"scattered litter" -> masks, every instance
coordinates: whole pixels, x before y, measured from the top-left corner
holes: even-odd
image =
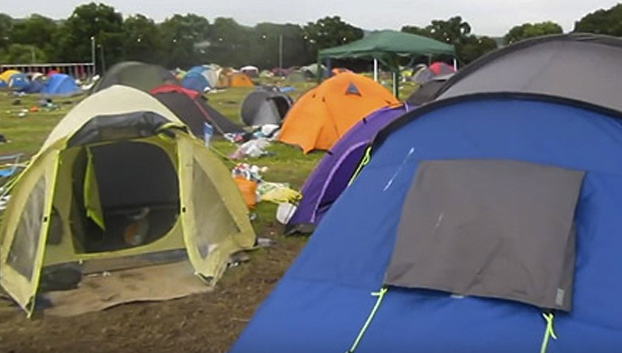
[[[275,242],[275,241],[269,238],[263,238],[263,237],[257,239],[257,247],[264,248],[272,246]]]
[[[279,223],[284,224],[284,225],[288,223],[290,219],[296,211],[297,207],[296,205],[289,203],[280,203],[277,209],[276,214],[276,218]]]
[[[280,128],[280,126],[275,124],[264,124],[264,125],[257,127],[253,133],[253,137],[257,139],[266,139],[273,140],[276,136]]]
[[[263,182],[258,188],[258,192],[261,196],[260,197],[260,201],[265,201],[272,202],[278,204],[284,203],[295,202],[299,201],[303,196],[297,191],[290,188],[288,184],[275,183],[271,183]]]
[[[263,180],[260,173],[264,173],[269,169],[266,167],[261,167],[254,165],[250,165],[246,163],[239,163],[233,168],[232,172],[232,176],[234,177],[240,176],[248,180],[259,182]]]
[[[245,142],[233,153],[228,157],[231,159],[240,159],[250,157],[255,158],[269,155],[271,154],[265,150],[271,144],[268,140],[264,138],[260,138]]]
[[[254,208],[258,200],[256,191],[257,187],[257,181],[249,180],[242,176],[235,176],[233,179],[240,191],[242,195],[244,203],[246,204],[247,208],[252,209]]]

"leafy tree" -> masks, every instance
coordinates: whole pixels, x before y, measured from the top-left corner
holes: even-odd
[[[36,14],[34,14],[23,20],[15,20],[13,28],[11,32],[11,41],[15,43],[31,45],[43,51],[48,59],[54,59],[56,50],[55,49],[54,40],[56,39],[55,35],[58,27],[55,21],[47,17]]]
[[[98,68],[102,67],[104,63],[108,66],[122,60],[123,50],[123,20],[122,15],[110,6],[103,4],[90,3],[76,7],[71,15],[64,23],[61,29],[58,38],[59,59],[68,62],[89,62],[91,58],[91,37],[97,44]]]
[[[556,23],[549,21],[538,23],[527,23],[517,26],[513,27],[504,37],[504,41],[506,44],[510,44],[526,39],[545,35],[554,34],[558,34],[563,33],[562,27]]]
[[[255,36],[252,28],[246,27],[239,24],[232,18],[216,18],[212,26],[211,46],[208,48],[209,52],[208,57],[210,61],[233,66],[239,66],[248,64],[252,56],[252,51],[250,46],[252,39],[259,41],[260,39]]]
[[[471,32],[471,27],[468,22],[463,21],[459,15],[446,20],[434,20],[430,22],[432,23],[424,28],[416,26],[403,26],[401,30],[403,32],[425,36],[448,44],[457,45],[462,43],[467,40]]]
[[[471,26],[458,15],[447,20],[433,20],[430,25],[424,28],[416,26],[405,26],[400,29],[404,32],[425,36],[448,44],[454,45],[456,52],[456,56],[464,63],[469,63],[484,54],[497,48],[497,43],[492,39],[488,37],[479,37],[471,34]]]
[[[416,26],[403,26],[401,29],[402,32],[404,32],[432,38],[432,34],[427,30],[429,29]]]
[[[153,20],[142,15],[135,15],[125,19],[123,23],[123,60],[132,60],[153,63],[159,63],[162,58],[163,48],[160,30]]]
[[[364,34],[363,30],[357,27],[351,25],[345,22],[338,16],[321,18],[314,23],[310,22],[303,28],[304,34],[304,38],[311,44],[310,48],[314,57],[318,50],[342,45],[362,38]]]
[[[0,50],[0,62],[5,63],[13,64],[36,63],[43,63],[47,62],[47,58],[44,52],[39,48],[35,46],[31,45],[15,43],[14,44],[10,44],[6,50]]]
[[[596,11],[585,16],[575,23],[574,32],[585,32],[616,36],[622,36],[622,4],[618,4],[606,10],[602,9]]]
[[[471,26],[458,15],[447,20],[433,20],[430,25],[426,28],[433,38],[449,44],[458,45],[466,41],[471,32]]]
[[[464,40],[456,49],[458,54],[458,56],[463,63],[467,64],[473,61],[483,55],[493,50],[497,49],[497,42],[493,39],[489,37],[484,36],[482,37],[478,37],[474,35],[471,35]]]
[[[168,67],[188,67],[199,64],[205,61],[205,48],[210,45],[209,40],[211,31],[211,27],[208,20],[198,15],[192,14],[182,15],[176,14],[159,25],[162,41],[162,46],[166,54],[166,59],[161,63]]]
[[[0,13],[0,48],[5,48],[12,42],[10,37],[13,26],[13,19],[9,16],[3,13]]]

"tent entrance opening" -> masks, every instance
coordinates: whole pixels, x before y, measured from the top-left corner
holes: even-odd
[[[89,253],[119,250],[149,244],[165,236],[176,224],[179,214],[179,185],[172,154],[167,153],[160,145],[145,142],[133,141],[98,145],[82,146],[73,164],[71,223],[74,245],[78,252]]]

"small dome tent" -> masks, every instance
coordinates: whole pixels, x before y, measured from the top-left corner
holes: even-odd
[[[192,90],[201,94],[207,91],[210,87],[208,79],[202,73],[194,71],[189,71],[184,77],[181,81],[180,85],[186,89]]]
[[[408,111],[408,105],[400,105],[398,106],[382,108],[374,112],[360,121],[338,140],[323,157],[308,177],[301,190],[302,197],[295,211],[291,216],[286,226],[286,233],[290,234],[297,233],[311,233],[315,227],[345,189],[355,172],[368,144],[378,131]]]
[[[118,63],[108,70],[102,78],[97,81],[91,90],[91,94],[114,85],[122,85],[131,87],[147,92],[156,87],[165,84],[179,84],[174,75],[160,66],[131,61],[127,62]]]
[[[63,74],[51,74],[48,78],[43,84],[41,91],[42,94],[47,95],[71,95],[76,94],[81,92],[80,88],[76,84],[74,79],[70,76]]]
[[[208,123],[213,126],[214,134],[219,135],[223,135],[227,133],[244,133],[243,129],[213,108],[201,94],[175,85],[164,85],[151,90],[151,94],[178,116],[189,128],[192,133],[199,138],[203,138],[204,130],[204,124]]]
[[[326,215],[311,239],[270,296],[258,310],[230,352],[313,352],[334,351],[363,353],[380,352],[542,352],[616,352],[622,345],[622,273],[616,270],[622,260],[622,164],[622,101],[618,98],[622,87],[622,42],[619,38],[582,34],[543,37],[518,43],[484,56],[453,76],[434,101],[407,113],[380,131],[370,146],[368,162]],[[585,73],[586,62],[601,69]]]
[[[27,90],[30,85],[30,80],[29,80],[27,75],[23,73],[18,73],[10,76],[8,83],[9,88],[10,88],[15,91],[23,91]]]
[[[231,253],[254,246],[255,237],[241,195],[222,162],[187,132],[182,122],[156,99],[141,91],[126,86],[113,86],[88,97],[69,112],[50,133],[40,150],[16,182],[0,228],[2,278],[0,283],[9,295],[30,314],[34,309],[38,286],[46,269],[69,263],[85,265],[92,261],[134,259],[184,250],[197,275],[214,283],[221,276]]]
[[[356,123],[372,112],[387,105],[399,104],[399,102],[391,93],[379,84],[368,78],[351,72],[342,72],[325,81],[320,85],[306,92],[292,107],[288,113],[279,136],[279,141],[289,144],[300,146],[305,154],[314,150],[327,150]]]
[[[282,121],[291,107],[293,103],[292,99],[288,96],[276,90],[265,89],[261,88],[249,93],[244,99],[241,106],[241,113],[242,121],[248,126],[256,126],[268,124],[274,124],[279,125]]]

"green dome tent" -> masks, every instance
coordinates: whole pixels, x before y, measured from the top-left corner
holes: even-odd
[[[52,131],[37,154],[16,182],[0,228],[0,264],[2,271],[0,283],[9,295],[30,315],[34,309],[39,285],[44,279],[45,270],[68,264],[78,264],[84,267],[92,263],[117,263],[115,269],[138,263],[150,256],[184,251],[196,274],[213,284],[222,274],[231,254],[254,245],[255,235],[247,216],[247,211],[239,191],[222,162],[187,132],[184,123],[156,99],[136,89],[120,86],[114,86],[90,96],[69,112]]]
[[[114,85],[122,85],[132,87],[140,90],[144,92],[148,92],[153,89],[164,84],[178,84],[178,81],[173,74],[160,66],[131,61],[129,62],[123,62],[115,65],[109,70],[105,74],[100,80],[95,83],[90,93],[94,93]]]

